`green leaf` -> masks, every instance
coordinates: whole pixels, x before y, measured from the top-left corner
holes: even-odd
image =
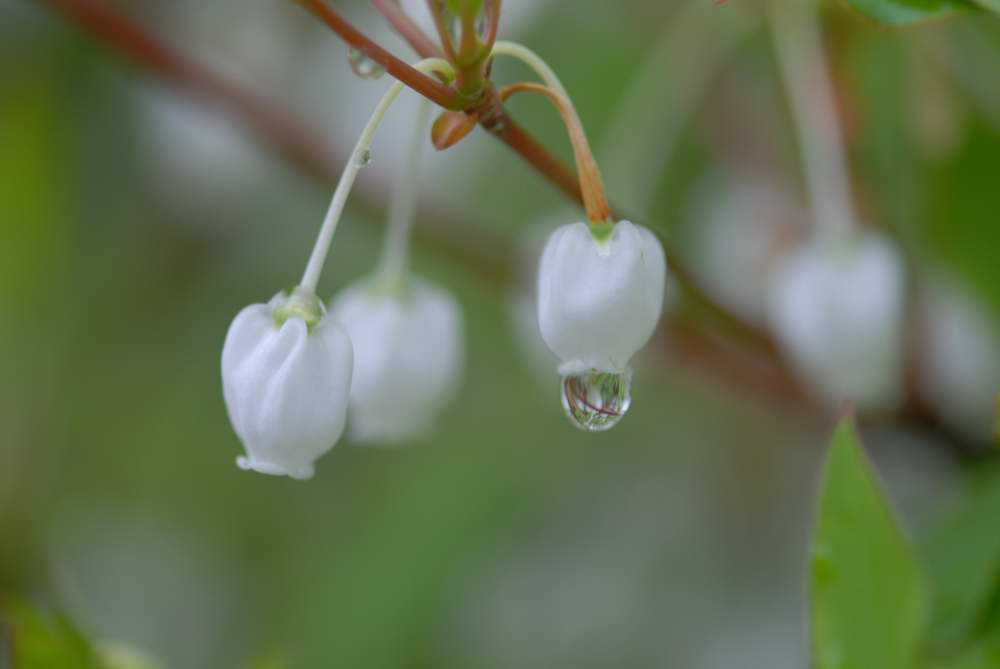
[[[862,452],[852,420],[845,417],[834,433],[821,490],[811,565],[812,644],[815,666],[821,669],[910,669],[923,631],[926,609],[922,577],[912,549],[871,467]]]
[[[922,543],[932,592],[931,638],[939,648],[955,648],[969,640],[987,626],[990,609],[1000,597],[1000,533],[996,524],[1000,515],[1000,465],[977,467],[967,479],[959,497]]]
[[[921,21],[943,17],[956,12],[971,9],[975,6],[967,0],[848,0],[851,5],[863,13],[883,23],[894,26],[902,26]],[[999,0],[976,0],[985,3],[996,2]]]

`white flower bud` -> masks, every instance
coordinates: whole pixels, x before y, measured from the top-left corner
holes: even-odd
[[[460,376],[464,355],[462,318],[459,306],[449,294],[425,282],[410,278],[404,288],[387,289],[367,280],[345,289],[331,304],[330,315],[345,327],[354,343],[355,361],[350,394],[349,435],[355,441],[392,443],[415,437],[426,431],[440,410],[452,397]]]
[[[789,358],[823,398],[832,404],[851,401],[861,409],[872,410],[890,409],[898,403],[901,394],[904,311],[904,272],[902,262],[894,246],[883,237],[868,233],[840,244],[813,241],[790,255],[775,274],[770,293],[770,315],[775,331]]]
[[[232,424],[248,454],[236,460],[240,468],[305,480],[313,475],[315,460],[330,449],[341,436],[345,423],[353,359],[351,342],[343,330],[329,317],[324,317],[322,304],[312,295],[298,288],[292,295],[278,294],[267,304],[254,304],[242,310],[230,326],[223,349],[222,370],[224,396]]]
[[[541,259],[538,280],[538,317],[541,334],[547,345],[561,359],[560,374],[571,374],[592,370],[609,373],[624,373],[632,356],[648,341],[654,331],[662,310],[666,275],[666,262],[661,244],[649,230],[621,220],[605,238],[598,240],[584,222],[565,225],[553,232],[547,243]]]

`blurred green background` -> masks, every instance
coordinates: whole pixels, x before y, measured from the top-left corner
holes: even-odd
[[[274,656],[296,667],[802,667],[806,661],[805,567],[819,464],[832,421],[723,381],[655,341],[637,362],[632,412],[617,429],[599,436],[578,433],[561,415],[557,379],[512,320],[512,290],[486,283],[426,245],[417,248],[415,268],[459,295],[467,322],[467,361],[462,391],[442,417],[432,438],[403,450],[360,448],[344,442],[321,460],[309,484],[246,473],[233,465],[240,448],[223,406],[218,359],[228,323],[243,305],[266,300],[298,279],[331,190],[279,160],[228,115],[155,80],[92,41],[39,2],[3,0],[0,20],[0,591],[67,614],[89,637],[133,644],[175,668],[239,667]],[[992,315],[1000,314],[1000,86],[1000,22],[979,13],[893,33],[837,4],[824,15],[836,80],[847,119],[858,199],[868,220],[899,237],[915,263],[914,280],[945,271]],[[749,173],[769,180],[781,208],[802,209],[795,143],[767,35],[755,7],[733,2],[704,10],[749,31],[722,62],[693,114],[679,119],[667,100],[687,93],[672,76],[703,67],[699,57],[664,65],[664,74],[624,111],[620,102],[686,4],[649,0],[507,0],[501,37],[528,43],[550,61],[571,93],[600,156],[622,148],[606,132],[630,113],[681,129],[674,143],[640,142],[606,170],[611,192],[639,175],[653,183],[646,200],[629,202],[709,279],[726,268],[711,265],[698,232],[705,206]],[[319,129],[344,156],[387,82],[354,78],[342,44],[293,3],[276,0],[108,0],[178,48]],[[447,211],[459,222],[530,249],[530,231],[580,216],[501,144],[479,132],[446,153],[427,152],[423,205]],[[920,538],[972,476],[998,478],[979,429],[971,459],[918,426],[884,421],[862,426],[867,445],[911,529]],[[413,101],[409,93],[389,117],[360,180],[366,205],[350,202],[320,288],[326,297],[371,269],[379,247],[381,213]],[[571,156],[558,118],[541,100],[516,99],[511,112],[568,161]],[[338,3],[345,13],[400,55],[408,52],[362,1]],[[726,224],[738,240],[758,210],[736,206]],[[497,63],[498,82],[527,76],[517,65]],[[713,49],[711,21],[694,43]]]

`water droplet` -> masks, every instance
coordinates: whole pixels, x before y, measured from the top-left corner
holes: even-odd
[[[363,167],[369,165],[372,160],[371,151],[368,149],[364,149],[355,156],[355,162],[359,167]]]
[[[615,426],[625,414],[630,406],[631,398],[630,392],[631,370],[621,374],[602,372],[593,369],[580,373],[562,376],[562,403],[567,416],[574,425],[583,430],[591,432],[605,431]]]
[[[354,73],[361,78],[366,79],[377,79],[385,74],[385,68],[375,61],[367,56],[359,50],[354,48],[350,48],[348,56],[350,65]]]

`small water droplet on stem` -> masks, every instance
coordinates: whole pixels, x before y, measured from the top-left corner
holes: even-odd
[[[348,54],[349,62],[353,72],[359,77],[365,79],[377,79],[385,74],[385,68],[374,60],[370,58],[356,48],[350,48]]]

